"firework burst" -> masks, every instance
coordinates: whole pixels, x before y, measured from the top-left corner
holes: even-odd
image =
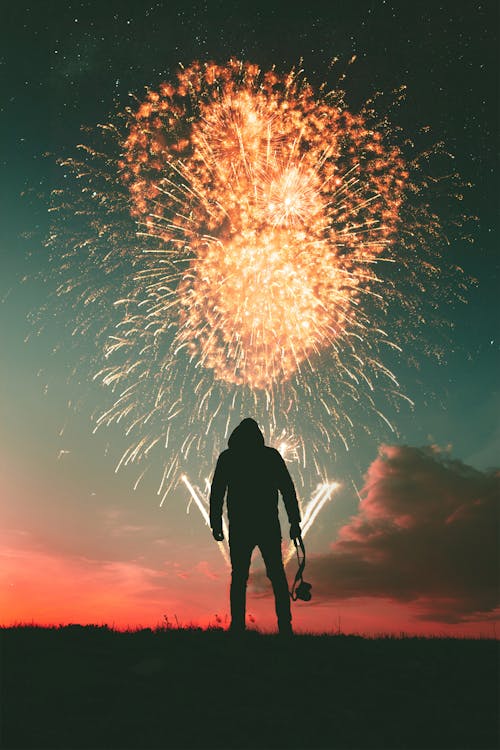
[[[343,340],[353,332],[352,320],[361,295],[369,293],[376,278],[369,265],[387,249],[395,234],[408,173],[398,149],[384,147],[381,134],[370,129],[364,119],[339,108],[334,96],[317,99],[311,87],[293,73],[285,77],[234,61],[226,66],[192,66],[180,74],[177,87],[167,86],[150,93],[133,118],[120,167],[131,196],[134,217],[143,224],[145,233],[161,238],[166,250],[170,274],[163,267],[147,272],[151,316],[171,319],[171,297],[179,323],[174,347],[185,347],[202,368],[212,370],[217,380],[267,391],[289,380],[304,367],[314,372],[314,357],[326,348],[344,348]],[[187,255],[188,265],[181,270],[173,264]]]
[[[119,464],[145,462],[159,453],[163,471],[158,491],[162,501],[181,476],[192,497],[203,506],[201,486],[230,430],[244,415],[253,414],[261,423],[269,441],[281,449],[294,465],[305,496],[320,482],[309,503],[311,524],[334,489],[328,478],[337,444],[349,447],[357,429],[367,429],[373,414],[390,424],[378,405],[378,393],[394,406],[405,399],[382,351],[399,351],[427,323],[421,312],[437,309],[443,272],[437,257],[444,243],[439,218],[428,209],[428,189],[439,183],[428,165],[435,149],[408,157],[415,144],[398,140],[387,119],[377,115],[371,101],[357,114],[348,110],[341,89],[315,91],[300,72],[281,75],[233,59],[225,65],[195,63],[179,71],[175,83],[161,85],[121,116],[121,124],[104,125],[101,149],[83,146],[84,159],[68,159],[61,163],[78,178],[80,190],[76,197],[57,192],[55,208],[63,218],[82,216],[82,230],[71,238],[61,259],[61,229],[52,237],[61,297],[70,294],[76,317],[74,333],[92,333],[97,343],[94,378],[109,387],[112,399],[107,410],[96,417],[96,428],[120,422],[131,441]],[[198,457],[198,477],[192,484],[184,474],[187,462]],[[450,198],[457,180],[452,175],[445,184]],[[396,325],[388,326],[388,310]]]

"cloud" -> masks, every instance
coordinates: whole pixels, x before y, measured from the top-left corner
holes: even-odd
[[[1,624],[6,625],[21,622],[35,622],[41,624],[55,624],[71,622],[112,624],[118,627],[154,625],[160,624],[164,613],[176,613],[182,623],[208,624],[213,615],[213,607],[218,598],[211,579],[215,574],[207,562],[186,569],[182,563],[166,560],[159,566],[153,566],[138,557],[125,560],[92,558],[80,555],[69,555],[44,549],[29,532],[13,529],[0,531],[0,599],[2,603]]]
[[[202,560],[195,566],[195,570],[200,574],[206,578],[210,580],[219,580],[221,575],[213,569],[208,561]]]
[[[417,619],[450,623],[492,619],[498,612],[498,525],[500,501],[500,471],[482,472],[451,458],[434,447],[382,446],[366,475],[358,512],[341,530],[329,553],[308,558],[307,579],[313,582],[315,595],[321,599],[348,599],[360,597],[379,597],[402,603],[411,603]]]

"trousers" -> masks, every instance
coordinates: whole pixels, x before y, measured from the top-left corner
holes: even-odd
[[[229,541],[231,564],[232,569],[230,590],[231,630],[245,630],[246,600],[246,591],[252,553],[254,548],[258,547],[262,555],[266,569],[266,573],[272,584],[279,630],[286,631],[291,628],[291,612],[289,591],[281,553],[281,535],[279,530],[265,533],[249,533],[243,530],[239,531],[230,530]]]

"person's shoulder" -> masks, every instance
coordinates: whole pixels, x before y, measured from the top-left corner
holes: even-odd
[[[282,460],[282,457],[280,453],[276,448],[269,446],[265,446],[265,452],[266,450],[268,456],[273,458],[275,460]]]
[[[226,449],[220,453],[219,456],[218,461],[222,461],[223,462],[227,460],[230,455],[230,453],[229,449]]]

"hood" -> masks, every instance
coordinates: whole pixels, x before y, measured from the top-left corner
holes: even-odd
[[[234,429],[229,438],[228,445],[231,450],[243,451],[254,450],[263,447],[265,444],[264,437],[256,421],[251,418],[246,418]]]

